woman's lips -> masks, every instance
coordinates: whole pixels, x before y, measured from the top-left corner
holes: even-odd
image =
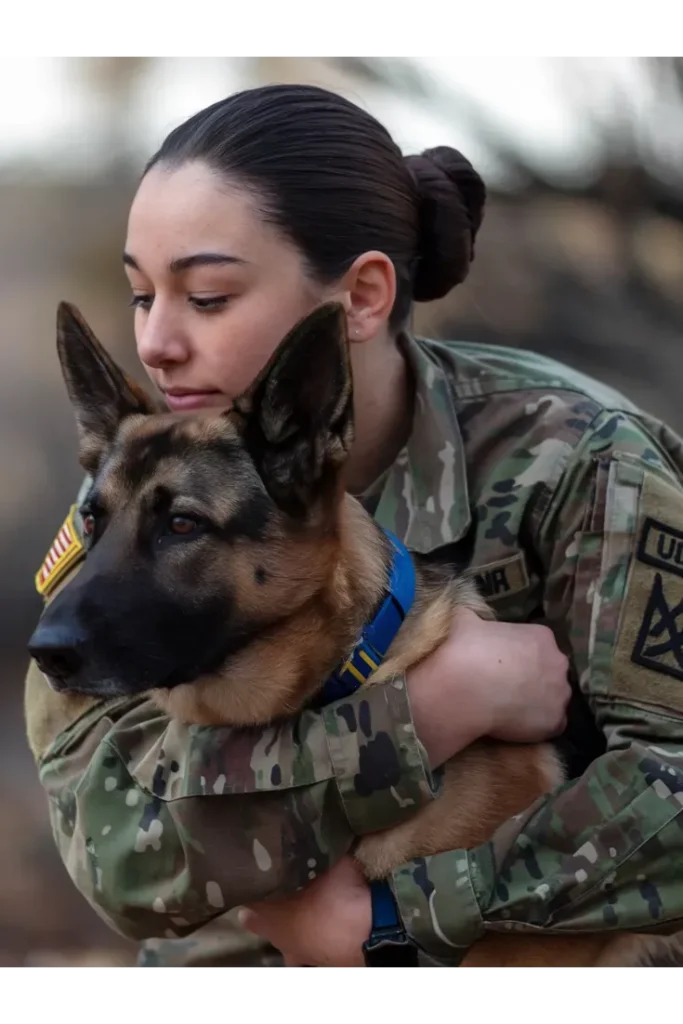
[[[182,392],[165,392],[165,397],[169,406],[173,411],[180,412],[193,410],[201,408],[214,407],[227,404],[227,400],[222,395],[220,391],[194,391]]]

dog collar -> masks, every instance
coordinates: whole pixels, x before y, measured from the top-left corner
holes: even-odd
[[[324,706],[351,695],[379,668],[414,601],[416,580],[412,557],[404,545],[390,531],[382,528],[392,545],[394,554],[389,577],[388,593],[371,622],[365,626],[349,657],[328,677],[320,694],[319,705]]]

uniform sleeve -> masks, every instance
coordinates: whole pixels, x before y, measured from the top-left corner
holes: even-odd
[[[606,750],[583,775],[541,798],[524,813],[500,827],[489,842],[475,849],[452,851],[406,864],[395,872],[392,880],[407,928],[419,946],[438,959],[459,963],[473,942],[489,931],[544,931],[557,934],[618,930],[678,931],[683,917],[683,562],[683,493],[681,468],[634,421],[617,413],[602,413],[573,457],[554,493],[542,497],[544,508],[537,521],[537,546],[546,570],[545,615],[565,650],[570,650],[583,694],[606,740]]]
[[[60,855],[75,885],[109,926],[131,939],[185,935],[236,905],[293,891],[330,866],[351,847],[354,835],[398,823],[435,795],[435,787],[423,749],[415,736],[404,680],[398,679],[317,711],[305,711],[295,721],[264,729],[186,727],[172,721],[147,699],[110,701],[91,708],[59,735],[39,764],[40,778],[48,797],[51,825]]]

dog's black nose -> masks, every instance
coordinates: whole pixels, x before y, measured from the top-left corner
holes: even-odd
[[[79,672],[83,665],[82,651],[84,646],[84,641],[74,630],[60,626],[52,626],[38,627],[29,641],[28,650],[41,671],[52,679],[66,683]]]

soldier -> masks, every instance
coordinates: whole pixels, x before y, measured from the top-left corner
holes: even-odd
[[[463,156],[445,146],[406,159],[376,119],[340,97],[308,86],[275,86],[239,93],[197,114],[171,133],[147,167],[131,209],[124,261],[133,293],[137,353],[174,411],[226,405],[248,385],[290,326],[319,303],[337,298],[347,309],[354,373],[357,434],[349,485],[376,518],[415,550],[474,571],[499,620],[461,619],[447,642],[404,681],[381,686],[273,729],[183,728],[143,698],[98,701],[53,694],[33,664],[25,688],[29,739],[48,798],[54,837],[72,880],[101,916],[124,935],[147,941],[142,964],[280,961],[235,923],[236,905],[300,894],[246,919],[249,927],[282,946],[289,962],[362,963],[360,946],[369,926],[369,892],[346,857],[355,836],[398,823],[439,791],[431,770],[479,736],[538,741],[564,727],[568,663],[573,690],[564,737],[573,777],[472,851],[457,850],[404,865],[390,877],[398,930],[434,961],[457,964],[486,930],[541,928],[553,933],[623,929],[674,932],[683,912],[683,657],[679,622],[683,600],[683,446],[678,436],[616,392],[539,355],[489,346],[415,339],[407,328],[413,302],[440,298],[467,276],[486,196],[482,180]],[[48,601],[77,572],[83,555],[78,507],[74,507],[36,579]],[[349,915],[334,917],[351,942],[310,949],[310,923],[345,901]],[[360,700],[370,708],[358,729]]]

